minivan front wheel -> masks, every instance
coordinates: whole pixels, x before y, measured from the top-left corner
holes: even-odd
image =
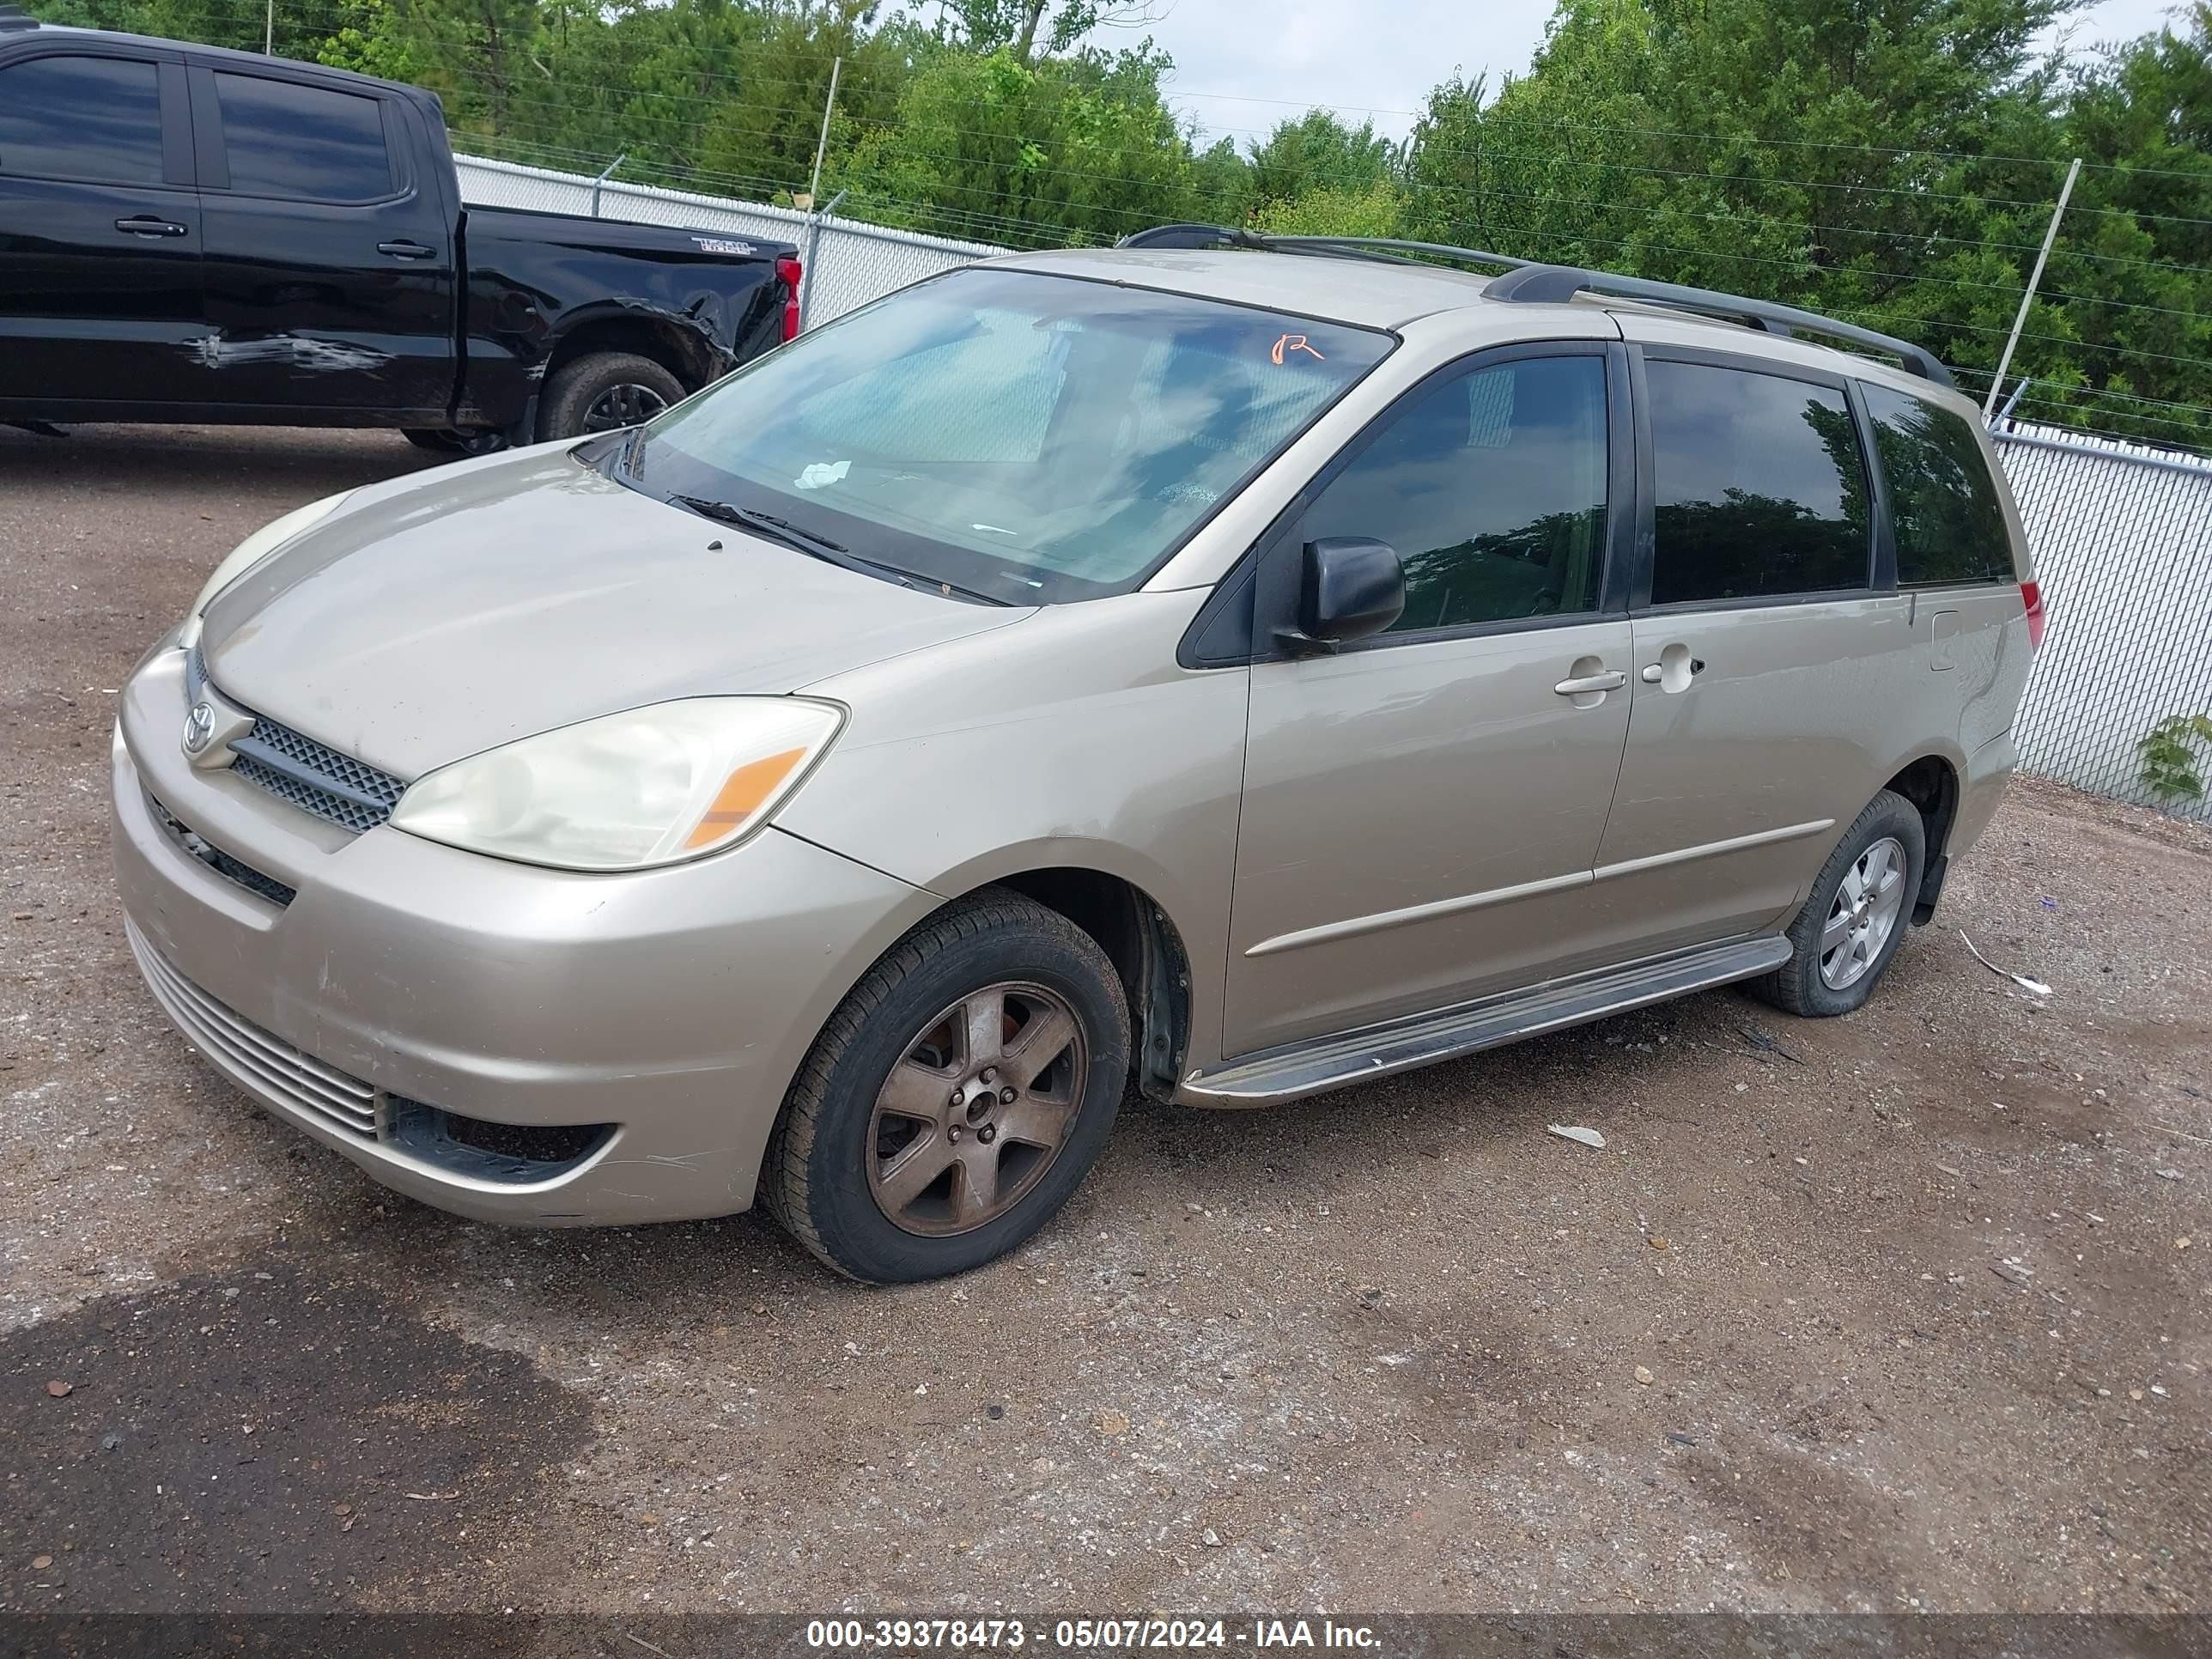
[[[1850,1013],[1865,1003],[1902,941],[1925,865],[1925,830],[1919,811],[1908,799],[1885,789],[1859,816],[1836,846],[1786,936],[1794,949],[1789,962],[1751,987],[1763,998],[1791,1012],[1812,1018]]]
[[[815,1255],[842,1273],[868,1282],[907,1282],[965,1271],[1012,1249],[1047,1222],[1073,1193],[1103,1147],[1128,1073],[1128,1016],[1119,975],[1095,941],[1059,914],[1007,890],[990,889],[953,904],[911,931],[878,961],[829,1020],[789,1092],[763,1170],[763,1196],[778,1219]]]

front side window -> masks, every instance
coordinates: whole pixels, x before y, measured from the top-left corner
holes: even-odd
[[[1900,586],[2013,581],[2015,578],[2008,528],[1984,451],[1964,417],[1917,398],[1875,385],[1862,386],[1875,430],[1875,444],[1885,482],[1896,548],[1898,578]]]
[[[1388,334],[1193,297],[1007,269],[953,271],[878,301],[759,360],[653,422],[623,480],[663,498],[684,495],[764,513],[900,573],[1023,605],[1089,599],[1136,587],[1200,522],[1389,351]]]
[[[164,178],[157,66],[149,62],[101,57],[49,56],[19,63],[0,71],[0,174],[139,185],[161,184]]]
[[[394,185],[378,99],[250,76],[218,72],[215,76],[232,191],[245,194],[338,204],[374,201],[390,196]]]
[[[1646,363],[1655,474],[1653,605],[1719,601],[1864,589],[1871,585],[1871,525],[1866,477],[1848,401],[1842,391],[1782,376],[1698,363],[1655,361]]]
[[[1604,360],[1595,355],[1518,360],[1449,376],[1390,415],[1374,440],[1326,487],[1307,514],[1303,538],[1367,537],[1386,541],[1399,554],[1406,575],[1407,605],[1391,632],[1415,632],[1589,611],[1597,605],[1605,536],[1607,434]]]

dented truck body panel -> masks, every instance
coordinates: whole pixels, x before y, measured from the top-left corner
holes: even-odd
[[[0,162],[0,290],[12,296],[0,319],[0,420],[269,423],[494,430],[527,442],[546,376],[580,351],[622,351],[654,360],[692,391],[781,342],[787,291],[777,264],[796,250],[705,231],[465,205],[437,98],[422,89],[305,64],[130,35],[44,27],[0,40],[0,98],[33,98],[84,87],[141,118],[109,124],[100,143]]]
[[[459,422],[505,428],[520,420],[563,343],[591,337],[635,338],[643,331],[657,341],[688,388],[702,386],[781,343],[784,289],[775,272],[775,258],[791,251],[781,245],[739,242],[705,233],[562,215],[477,207],[469,209],[463,229],[468,274],[465,314],[465,403],[476,418]],[[708,246],[751,247],[753,255],[706,252]]]

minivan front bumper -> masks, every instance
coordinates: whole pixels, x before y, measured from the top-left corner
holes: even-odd
[[[823,1020],[868,963],[939,902],[933,895],[771,828],[732,852],[672,868],[619,876],[577,875],[485,858],[379,826],[356,836],[299,811],[226,770],[195,768],[182,751],[183,653],[167,650],[148,660],[125,689],[113,747],[113,854],[131,945],[158,1002],[208,1061],[258,1103],[399,1192],[480,1219],[529,1224],[606,1224],[718,1215],[747,1208],[783,1092]],[[497,1131],[493,1144],[529,1146],[532,1129],[570,1155],[539,1162],[483,1155],[443,1132],[448,1121]],[[234,864],[276,884],[260,890],[237,878]]]

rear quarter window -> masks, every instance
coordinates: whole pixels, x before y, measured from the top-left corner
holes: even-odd
[[[2016,579],[2008,526],[1984,452],[1964,416],[1887,387],[1862,385],[1888,497],[1900,586],[2009,582]]]

